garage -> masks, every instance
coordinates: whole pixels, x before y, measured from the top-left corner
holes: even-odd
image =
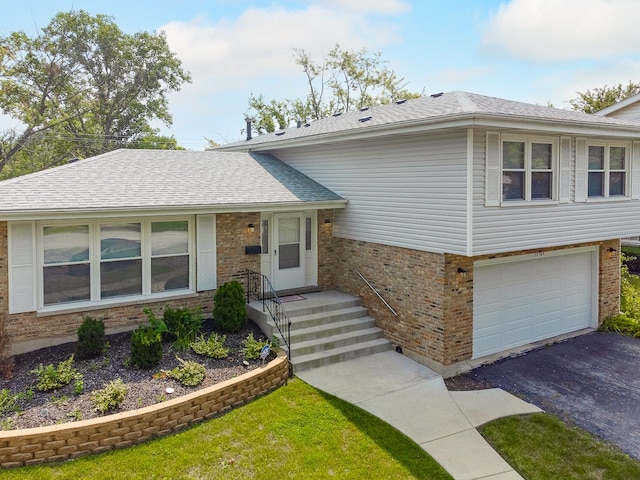
[[[474,265],[474,306],[473,359],[593,326],[597,310],[597,257],[595,248],[588,247],[477,261]]]

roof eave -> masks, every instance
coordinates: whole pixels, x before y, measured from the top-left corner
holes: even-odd
[[[334,200],[286,202],[216,205],[172,206],[115,208],[97,208],[49,209],[30,209],[11,211],[0,211],[0,221],[29,221],[45,219],[52,220],[90,218],[154,217],[173,215],[184,215],[226,213],[243,213],[264,212],[295,211],[319,209],[341,209],[346,207],[348,200],[344,199]]]
[[[340,132],[329,132],[300,138],[282,139],[273,142],[239,145],[222,149],[237,151],[246,151],[261,152],[282,149],[315,145],[329,142],[336,143],[351,140],[364,140],[386,136],[405,135],[415,133],[460,128],[480,127],[506,129],[519,129],[563,134],[580,135],[602,135],[618,137],[638,138],[640,134],[640,122],[637,126],[631,125],[621,125],[557,119],[546,119],[533,117],[501,114],[466,113],[462,114],[407,121],[373,126],[366,129],[353,129]]]

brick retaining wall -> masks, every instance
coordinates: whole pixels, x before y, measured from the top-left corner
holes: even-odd
[[[104,452],[113,449],[125,448],[182,430],[198,422],[212,418],[231,409],[242,405],[283,385],[289,376],[288,358],[281,352],[278,357],[264,366],[248,372],[241,376],[166,402],[132,411],[114,414],[94,419],[60,425],[3,432],[0,432],[0,466],[4,468],[16,467],[72,459],[82,456]]]

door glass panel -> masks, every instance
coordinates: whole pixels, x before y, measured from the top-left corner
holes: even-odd
[[[280,219],[278,223],[279,224],[279,228],[278,232],[279,236],[279,244],[285,244],[292,243],[300,241],[300,218],[287,218],[285,219]]]
[[[279,252],[279,269],[283,269],[296,268],[300,266],[300,248],[299,243],[294,243],[292,244],[280,245]]]

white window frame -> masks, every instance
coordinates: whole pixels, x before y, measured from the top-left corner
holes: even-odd
[[[47,221],[37,222],[36,228],[37,272],[37,307],[39,312],[49,312],[83,308],[94,308],[141,301],[154,301],[196,293],[195,221],[193,216],[160,216],[146,218],[130,217],[88,220]],[[44,250],[43,233],[45,227],[66,226],[70,225],[89,225],[89,238],[90,284],[91,296],[89,301],[68,302],[49,305],[44,306]],[[101,299],[100,278],[100,226],[105,224],[141,223],[142,274],[143,275],[142,295],[115,296]],[[189,284],[187,288],[170,290],[151,294],[151,223],[183,220],[188,223]]]
[[[559,185],[559,139],[556,137],[534,136],[525,136],[506,134],[502,134],[499,143],[500,171],[499,197],[501,206],[541,204],[555,204],[559,203],[558,185]],[[504,169],[504,142],[511,142],[524,143],[524,169],[522,169],[524,176],[523,186],[524,190],[524,199],[503,199],[504,178],[503,171],[515,171],[519,169]],[[551,173],[551,198],[538,199],[532,198],[532,173],[538,171],[547,171]],[[547,170],[532,169],[532,145],[533,143],[550,144],[552,148],[551,168]]]
[[[608,200],[613,201],[627,199],[631,198],[631,176],[632,148],[631,143],[627,142],[603,141],[591,141],[586,142],[586,184],[585,188],[586,198],[589,202]],[[594,196],[590,196],[588,191],[589,185],[589,172],[602,172],[604,177],[603,195]],[[593,170],[589,169],[588,159],[590,147],[604,147],[604,162],[603,169]],[[610,195],[610,174],[613,172],[624,172],[625,176],[624,195]],[[621,147],[625,149],[625,166],[624,170],[610,169],[610,151],[612,147]]]

